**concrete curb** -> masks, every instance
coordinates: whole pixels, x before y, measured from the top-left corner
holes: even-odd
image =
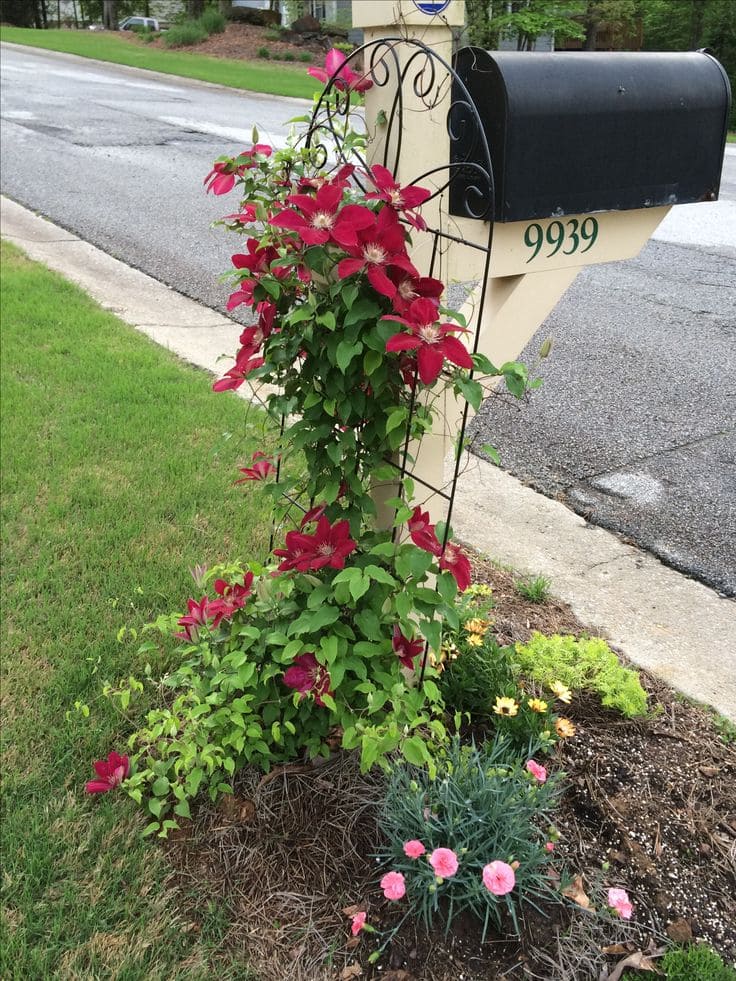
[[[687,696],[709,704],[736,722],[736,603],[669,568],[648,553],[622,542],[616,535],[592,525],[562,505],[535,492],[504,471],[468,455],[460,480],[452,522],[457,535],[494,559],[521,572],[550,577],[554,594],[569,603],[580,620],[598,629],[634,663],[654,673]],[[2,235],[40,261],[85,289],[105,308],[190,363],[219,374],[218,356],[235,353],[241,326],[113,258],[6,198],[1,199]]]

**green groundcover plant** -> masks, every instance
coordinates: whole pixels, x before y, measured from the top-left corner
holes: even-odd
[[[549,684],[558,680],[573,689],[592,691],[599,695],[603,706],[617,710],[627,717],[646,715],[647,709],[647,694],[641,685],[638,672],[624,667],[604,639],[556,635],[547,636],[535,631],[529,643],[516,645],[517,658],[523,672],[543,684]]]
[[[435,769],[430,743],[444,736],[436,668],[424,664],[426,648],[439,653],[443,625],[459,626],[454,596],[470,584],[470,561],[441,522],[435,524],[414,497],[414,482],[396,472],[395,453],[433,428],[438,400],[448,392],[479,407],[483,392],[473,373],[503,378],[518,395],[526,389],[525,369],[512,362],[499,368],[467,348],[468,331],[461,315],[442,306],[443,282],[422,275],[410,259],[411,236],[426,230],[419,208],[431,196],[429,189],[402,185],[380,164],[363,170],[347,162],[326,172],[324,148],[306,146],[295,138],[281,151],[260,142],[255,130],[251,149],[217,160],[204,183],[217,196],[238,190],[239,204],[222,222],[244,240],[232,258],[234,287],[226,306],[250,310],[253,322],[242,330],[235,362],[213,386],[216,393],[266,385],[262,402],[281,434],[274,452],[257,451],[242,469],[239,482],[260,489],[272,503],[277,545],[265,562],[255,558],[243,566],[196,572],[198,594],[187,601],[187,612],[161,616],[155,626],[181,640],[178,666],[162,678],[149,674],[106,689],[125,711],[145,685],[159,687],[160,703],[128,741],[128,752],[99,761],[89,792],[103,792],[120,784],[151,813],[148,831],[164,835],[190,812],[189,801],[206,788],[214,801],[246,763],[266,768],[301,755],[311,758],[336,748],[359,749],[364,769],[399,750],[409,763]],[[344,120],[343,159],[364,142],[348,128],[350,98],[370,87],[370,80],[351,71],[340,52],[329,52],[325,69],[309,68],[314,77],[332,81],[330,110]],[[377,524],[374,494],[379,485],[395,517],[386,528]]]
[[[549,874],[557,831],[549,824],[560,793],[561,773],[548,774],[547,769],[532,758],[524,762],[504,735],[498,734],[483,746],[462,745],[456,736],[439,757],[436,779],[431,779],[426,770],[399,765],[392,771],[379,825],[388,843],[379,857],[391,866],[381,883],[385,896],[395,900],[404,899],[409,909],[429,926],[439,913],[449,929],[455,915],[470,909],[483,923],[484,938],[490,922],[501,928],[506,914],[518,932],[518,912],[522,904],[560,898]]]

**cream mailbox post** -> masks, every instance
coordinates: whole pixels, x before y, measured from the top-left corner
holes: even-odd
[[[497,365],[516,358],[583,266],[635,257],[673,205],[717,199],[731,96],[727,76],[719,63],[707,53],[516,53],[464,48],[455,56],[453,80],[432,79],[437,95],[428,102],[420,71],[418,84],[402,86],[401,152],[395,156],[400,183],[421,182],[419,175],[449,167],[453,177],[423,211],[429,227],[447,232],[440,262],[433,272],[446,282],[460,282],[471,290],[462,312],[477,331],[477,349]],[[365,30],[366,42],[400,35],[421,41],[447,63],[451,61],[452,29],[463,26],[465,4],[406,0],[353,0],[354,23]],[[445,486],[444,463],[456,437],[461,411],[448,395],[441,430],[426,438],[412,468],[414,474],[436,489]],[[369,160],[391,161],[380,122],[392,104],[390,85],[376,86],[365,94]],[[491,163],[491,195],[476,194],[477,172]],[[485,140],[461,118],[469,100]],[[419,243],[413,257],[421,270],[427,267],[427,244]],[[439,518],[440,498],[428,501],[434,518]],[[409,61],[413,52],[411,46],[395,57]]]

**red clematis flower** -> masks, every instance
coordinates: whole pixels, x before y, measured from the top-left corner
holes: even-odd
[[[189,613],[178,619],[177,624],[183,627],[183,632],[173,634],[178,639],[194,642],[198,639],[198,627],[207,625],[211,620],[213,628],[218,626],[223,617],[222,612],[211,604],[207,597],[203,596],[199,603],[191,598],[187,601]]]
[[[407,318],[389,315],[381,319],[394,321],[404,324],[409,328],[408,332],[394,335],[386,342],[386,350],[390,352],[416,350],[420,381],[426,385],[430,385],[439,377],[446,359],[461,367],[472,369],[473,363],[470,355],[459,339],[451,334],[465,329],[449,323],[439,323],[437,306],[431,299],[421,298],[411,302]]]
[[[234,254],[231,258],[236,269],[248,269],[253,276],[258,276],[269,269],[271,262],[278,258],[278,252],[273,246],[261,247],[258,239],[250,237],[246,243],[247,253]]]
[[[375,290],[382,295],[392,298],[396,295],[397,287],[388,274],[392,268],[401,270],[413,277],[419,278],[419,274],[411,262],[406,252],[404,231],[395,214],[390,208],[384,208],[368,227],[358,232],[358,241],[356,246],[345,247],[351,258],[342,259],[338,265],[338,275],[342,280],[366,269],[369,281]]]
[[[370,226],[376,221],[372,210],[359,205],[350,205],[340,208],[345,186],[345,182],[335,181],[323,185],[314,195],[304,194],[289,195],[288,201],[298,210],[284,209],[271,220],[272,225],[296,232],[304,244],[311,245],[324,244],[331,239],[344,247],[357,245],[357,232]]]
[[[402,213],[410,224],[419,230],[426,230],[426,223],[420,215],[416,214],[415,209],[425,202],[433,194],[430,190],[412,185],[408,185],[402,188],[387,168],[377,164],[370,168],[368,175],[378,190],[365,195],[367,199],[382,200],[397,212]]]
[[[213,391],[218,392],[237,389],[243,384],[250,373],[265,364],[265,358],[257,356],[259,348],[246,343],[238,352],[235,365],[226,372],[224,376],[213,384]]]
[[[221,221],[226,222],[230,222],[236,225],[245,225],[253,223],[256,219],[256,209],[254,205],[248,203],[241,206],[240,212],[224,216]]]
[[[461,592],[466,590],[469,586],[471,582],[471,566],[468,558],[459,546],[453,543],[447,543],[440,558],[439,565],[442,570],[450,571],[454,577]]]
[[[261,481],[265,480],[272,474],[276,474],[276,469],[269,458],[262,451],[257,451],[252,454],[252,466],[249,467],[239,468],[239,472],[244,473],[243,477],[235,481],[235,485],[251,481]]]
[[[337,569],[344,568],[346,557],[357,547],[357,543],[350,538],[350,529],[348,520],[339,521],[332,526],[323,514],[317,521],[316,529],[313,535],[295,531],[288,532],[285,539],[286,549],[275,549],[273,554],[285,559],[279,566],[279,571],[294,569],[302,572],[318,570],[326,566]]]
[[[403,635],[397,623],[393,628],[392,645],[393,649],[401,662],[406,668],[413,669],[414,665],[414,659],[424,651],[425,641],[421,638],[411,640]]]
[[[247,170],[256,166],[258,162],[251,159],[257,154],[268,157],[272,154],[272,149],[269,145],[261,144],[256,144],[249,150],[243,151],[238,157],[223,161],[216,161],[212,169],[204,179],[203,183],[207,186],[207,192],[211,191],[216,195],[221,195],[229,192],[233,187],[237,176],[241,176]],[[238,164],[236,160],[246,158],[244,162]]]
[[[435,525],[431,524],[428,512],[422,512],[418,505],[414,510],[407,524],[410,536],[415,545],[437,556],[441,554],[442,548],[436,536]]]
[[[252,592],[253,573],[249,571],[244,574],[243,582],[230,584],[226,580],[220,579],[215,580],[214,586],[215,592],[222,598],[212,601],[209,605],[209,612],[215,611],[222,614],[222,618],[230,618],[236,610],[241,609]]]
[[[341,182],[346,185],[349,179],[355,171],[355,166],[351,164],[343,164],[335,174],[331,177],[326,174],[321,174],[311,177],[303,177],[299,178],[296,185],[299,192],[312,192],[318,190],[327,183],[334,182]]]
[[[119,754],[112,750],[108,756],[107,760],[96,760],[93,765],[97,775],[97,779],[87,782],[85,786],[85,791],[90,794],[105,793],[120,785],[129,774],[129,756]]]
[[[392,269],[388,272],[390,278],[396,287],[396,293],[392,299],[392,305],[395,311],[403,317],[408,315],[411,303],[418,298],[429,298],[437,304],[444,290],[444,284],[439,280],[429,277],[414,277],[400,269]]]
[[[327,668],[318,662],[314,654],[310,652],[297,656],[294,660],[293,664],[284,674],[282,680],[286,686],[302,693],[302,697],[309,693],[314,695],[315,704],[320,707],[325,706],[321,696],[334,694],[330,689],[331,680]]]
[[[334,76],[334,87],[342,91],[347,90],[363,92],[372,87],[373,83],[369,78],[357,74],[348,66],[345,54],[333,47],[327,54],[325,61],[325,68],[311,67],[307,70],[309,75],[326,84]]]
[[[326,504],[322,504],[313,507],[305,512],[300,524],[300,528],[303,529],[309,524],[317,521],[321,518],[325,511],[327,506]]]

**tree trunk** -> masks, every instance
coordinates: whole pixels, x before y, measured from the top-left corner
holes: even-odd
[[[117,0],[103,0],[103,26],[109,30],[117,30],[118,26],[117,13]]]
[[[691,0],[692,4],[691,8],[690,33],[689,46],[691,50],[700,47],[703,33],[703,29],[706,0]]]
[[[595,51],[600,22],[600,17],[595,4],[594,0],[589,0],[584,17],[583,26],[585,33],[582,49],[586,51]]]
[[[204,5],[204,0],[187,0],[187,14],[190,19],[197,19],[203,13]]]

